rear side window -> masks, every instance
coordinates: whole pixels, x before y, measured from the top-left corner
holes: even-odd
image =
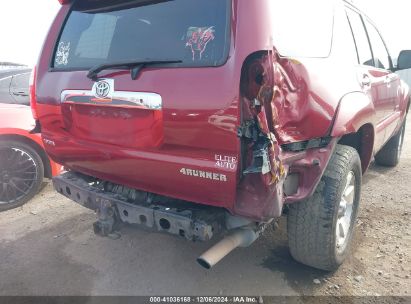
[[[217,66],[223,64],[228,57],[230,16],[231,12],[231,0],[203,0],[143,1],[85,0],[75,2],[65,24],[56,47],[53,63],[53,68],[68,69],[89,69],[100,64],[123,61],[158,60],[182,60],[181,66]]]
[[[351,9],[347,8],[347,14],[351,28],[353,33],[353,37],[356,45],[359,61],[360,64],[363,65],[374,66],[374,62],[366,30],[365,30],[361,15]]]
[[[375,27],[369,22],[366,20],[365,22],[368,33],[370,40],[374,57],[374,61],[375,65],[376,68],[385,69],[387,70],[390,69],[390,61],[388,52],[386,47],[379,33]]]

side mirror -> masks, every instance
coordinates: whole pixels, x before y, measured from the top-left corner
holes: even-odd
[[[411,69],[411,50],[405,50],[401,51],[399,56],[398,59],[397,70],[400,70]]]

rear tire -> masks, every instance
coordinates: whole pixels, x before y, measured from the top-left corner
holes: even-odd
[[[361,192],[362,172],[360,159],[356,150],[348,146],[338,145],[313,196],[305,201],[289,205],[287,228],[290,252],[294,259],[306,265],[323,270],[330,271],[336,270],[344,261],[349,252],[359,204]]]
[[[381,166],[394,167],[398,165],[400,161],[401,154],[404,141],[406,124],[406,120],[405,120],[399,132],[389,140],[383,148],[379,151],[375,157],[376,163]]]
[[[24,204],[34,197],[38,192],[41,186],[44,176],[44,166],[41,157],[32,147],[25,143],[13,140],[7,140],[3,141],[0,141],[0,212],[18,207]]]

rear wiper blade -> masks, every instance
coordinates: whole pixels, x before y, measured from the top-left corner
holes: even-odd
[[[89,70],[87,77],[95,81],[98,77],[98,74],[102,71],[108,69],[118,68],[122,69],[122,68],[131,70],[131,76],[133,80],[135,80],[143,68],[152,65],[170,64],[177,63],[182,63],[183,61],[179,59],[147,59],[143,60],[121,61],[116,62],[106,63],[98,65]]]

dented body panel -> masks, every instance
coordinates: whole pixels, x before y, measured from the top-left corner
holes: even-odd
[[[90,91],[96,83],[86,77],[88,71],[58,71],[50,68],[50,62],[58,40],[61,26],[69,13],[71,4],[63,5],[55,20],[44,46],[37,68],[37,108],[44,142],[49,156],[70,170],[135,189],[195,203],[223,208],[236,215],[259,221],[267,221],[281,215],[284,204],[303,200],[312,194],[322,175],[340,138],[347,134],[354,133],[369,124],[374,134],[368,137],[375,153],[388,140],[405,116],[405,105],[409,97],[407,89],[401,90],[402,102],[391,117],[378,119],[375,105],[372,100],[372,93],[360,88],[354,66],[347,63],[350,59],[342,54],[340,46],[345,42],[342,33],[343,12],[335,14],[333,46],[327,58],[286,58],[278,53],[272,31],[272,18],[281,13],[269,10],[271,0],[250,1],[246,0],[233,0],[230,18],[230,35],[227,60],[223,65],[212,67],[145,68],[133,81],[128,70],[107,70],[100,73],[100,78],[113,80],[114,91],[154,93],[162,96],[161,108],[155,109],[115,106],[99,101],[95,104],[81,103],[61,97],[64,90]],[[287,176],[297,176],[294,185],[288,186]],[[291,194],[283,189],[295,187]]]

